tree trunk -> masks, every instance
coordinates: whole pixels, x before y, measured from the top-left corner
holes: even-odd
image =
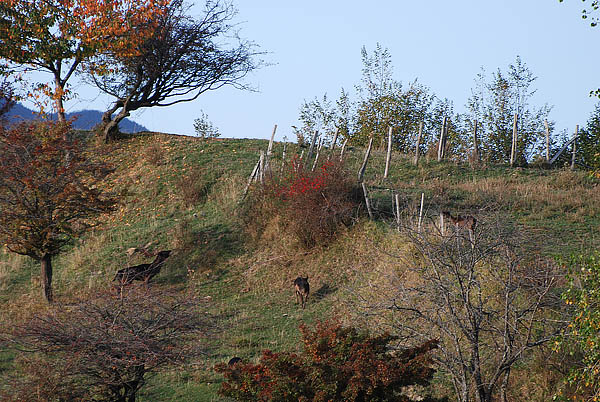
[[[510,369],[509,369],[505,372],[501,388],[501,401],[504,402],[508,402],[507,393],[508,386],[509,382],[510,373]]]
[[[64,91],[64,87],[61,82],[60,77],[55,76],[55,95],[54,93],[55,98],[54,102],[57,114],[57,118],[59,122],[66,122],[66,117],[64,109],[63,97]]]
[[[105,144],[106,143],[116,140],[119,132],[118,125],[120,122],[130,115],[130,114],[125,105],[118,114],[114,118],[110,115],[107,116],[108,112],[103,115],[103,132]]]
[[[41,260],[41,272],[43,291],[46,299],[50,304],[53,300],[52,285],[52,270],[51,255],[45,254]]]

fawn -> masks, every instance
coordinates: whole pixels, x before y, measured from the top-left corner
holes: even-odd
[[[134,280],[144,281],[146,288],[150,280],[159,273],[164,262],[169,256],[172,250],[166,250],[164,251],[160,251],[153,262],[148,264],[142,264],[121,269],[115,275],[113,281],[118,281],[121,288],[126,285],[131,284]]]
[[[298,299],[300,298],[303,310],[305,307],[305,305],[310,292],[310,287],[308,281],[308,275],[306,278],[298,277],[293,281],[295,289],[296,299],[296,303],[298,303]]]

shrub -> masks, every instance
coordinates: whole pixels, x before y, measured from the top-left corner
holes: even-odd
[[[183,175],[176,179],[175,184],[178,193],[185,204],[189,207],[203,203],[206,199],[212,187],[216,182],[219,174],[211,174],[203,169],[198,170],[194,170],[187,174]]]
[[[10,388],[0,386],[0,400],[93,400],[132,401],[149,376],[165,367],[179,365],[202,352],[198,346],[198,336],[211,327],[211,318],[198,313],[198,301],[192,297],[180,297],[154,292],[136,291],[132,290],[119,299],[105,293],[100,293],[91,298],[66,306],[58,306],[47,313],[38,315],[23,324],[2,328],[0,338],[21,351],[38,352],[30,358],[21,352],[18,361],[25,376],[19,376],[10,381]]]
[[[595,401],[600,400],[600,334],[598,330],[600,326],[600,252],[587,256],[578,256],[571,259],[568,279],[569,283],[567,289],[562,296],[566,303],[572,308],[572,318],[570,323],[556,346],[566,348],[572,355],[578,355],[580,359],[570,372],[567,381],[568,388],[566,392],[571,400],[580,400]]]
[[[200,117],[194,120],[194,128],[197,136],[203,139],[216,138],[220,136],[220,134],[217,127],[214,126],[212,122],[210,122],[207,115],[202,111],[200,111]]]
[[[164,149],[160,145],[156,143],[150,143],[145,149],[144,157],[147,162],[148,163],[153,166],[159,166],[165,163]]]
[[[299,158],[295,157],[284,168],[280,175],[275,174],[266,181],[264,186],[255,194],[254,203],[255,214],[261,214],[264,223],[265,215],[275,213],[279,215],[281,225],[305,248],[310,248],[318,244],[325,244],[335,237],[340,225],[350,225],[355,214],[362,201],[360,190],[341,162],[337,161],[328,161],[314,171],[310,170]],[[251,220],[258,223],[261,219],[254,215]]]
[[[318,323],[312,331],[304,324],[300,326],[304,345],[304,352],[300,355],[293,353],[264,351],[259,364],[238,363],[233,366],[222,364],[216,365],[215,370],[226,376],[220,390],[221,395],[243,401],[413,401],[408,395],[402,394],[403,388],[412,385],[427,385],[435,373],[428,353],[438,345],[434,340],[420,346],[397,353],[389,353],[389,344],[396,338],[389,335],[372,336],[351,327],[342,327],[339,323],[331,322]]]

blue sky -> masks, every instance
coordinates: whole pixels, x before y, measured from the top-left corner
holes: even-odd
[[[533,85],[538,91],[532,102],[535,106],[547,103],[554,107],[549,117],[556,122],[556,131],[573,131],[576,124],[584,125],[598,100],[587,96],[590,90],[600,87],[600,54],[598,47],[600,27],[594,28],[580,18],[584,4],[579,0],[501,0],[497,1],[475,0],[438,1],[375,0],[371,1],[305,0],[299,2],[266,0],[234,0],[238,13],[236,20],[241,23],[241,36],[257,43],[267,53],[265,60],[274,64],[252,74],[248,79],[260,92],[246,92],[228,88],[205,94],[195,101],[166,108],[154,108],[131,114],[133,119],[151,130],[177,134],[194,135],[193,122],[202,109],[219,129],[223,137],[250,138],[268,138],[274,124],[278,124],[277,139],[295,139],[290,126],[298,124],[299,108],[304,101],[327,93],[330,98],[337,98],[342,87],[350,91],[361,79],[360,49],[364,45],[370,53],[378,42],[391,53],[395,79],[407,83],[417,78],[438,96],[452,100],[456,111],[462,112],[482,66],[489,73],[500,67],[504,72],[518,54],[538,79]],[[90,108],[103,109],[109,104],[107,99],[95,97],[94,92],[80,87],[81,97],[66,104],[68,111]],[[202,1],[192,10],[200,14]]]

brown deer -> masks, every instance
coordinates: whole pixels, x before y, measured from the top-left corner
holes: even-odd
[[[148,264],[142,264],[121,269],[115,275],[113,281],[118,281],[121,291],[124,286],[131,284],[134,280],[144,281],[145,286],[147,287],[150,280],[159,273],[165,260],[169,257],[171,250],[166,250],[164,251],[160,251],[153,262]]]
[[[449,211],[443,211],[442,214],[445,219],[449,219],[455,226],[457,233],[460,228],[466,228],[468,231],[472,246],[473,246],[473,241],[474,237],[473,236],[474,232],[477,222],[476,218],[470,215],[462,216],[463,215],[458,215],[455,217],[451,215]]]
[[[306,278],[298,277],[293,281],[295,289],[296,299],[297,304],[300,298],[303,310],[305,307],[305,305],[310,292],[310,287],[308,281],[308,275]]]

